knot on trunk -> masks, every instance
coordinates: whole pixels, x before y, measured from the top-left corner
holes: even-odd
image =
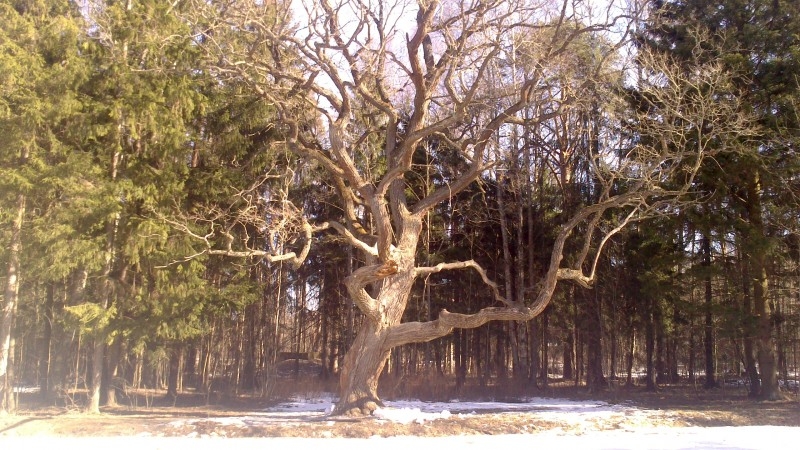
[[[387,260],[380,266],[376,272],[376,276],[380,278],[384,278],[397,273],[398,271],[398,265],[395,261],[391,260]]]

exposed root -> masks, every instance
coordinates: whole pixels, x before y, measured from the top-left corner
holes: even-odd
[[[373,396],[359,396],[355,399],[347,402],[338,402],[332,414],[335,415],[341,415],[351,417],[358,417],[371,416],[377,408],[384,406],[380,400]]]

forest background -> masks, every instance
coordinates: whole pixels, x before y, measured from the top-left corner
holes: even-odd
[[[313,361],[321,380],[340,378],[347,405],[369,413],[378,380],[403,394],[445,376],[452,396],[467,386],[545,386],[556,378],[599,391],[614,383],[657,385],[685,381],[713,388],[729,376],[746,382],[753,398],[775,399],[798,373],[800,346],[800,257],[798,183],[800,12],[795,2],[778,0],[660,1],[621,5],[583,1],[323,2],[257,2],[1,0],[0,7],[0,262],[3,287],[0,323],[0,410],[16,410],[15,386],[36,384],[47,401],[60,402],[86,391],[85,408],[93,412],[138,388],[163,388],[171,398],[186,390],[272,396],[281,361]],[[419,338],[382,334],[401,344],[376,349],[376,373],[354,381],[345,355],[371,352],[363,331],[386,319],[369,309],[396,283],[409,282],[396,324],[449,324]],[[395,256],[412,221],[398,227],[407,211],[422,211],[412,257]],[[396,92],[380,92],[393,76],[401,81]],[[401,278],[409,259],[414,277]]]

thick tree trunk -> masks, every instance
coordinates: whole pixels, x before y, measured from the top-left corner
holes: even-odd
[[[117,406],[117,393],[121,388],[118,382],[118,368],[122,350],[122,341],[120,337],[116,337],[111,345],[107,347],[104,365],[101,398],[101,403],[107,406]]]
[[[378,316],[365,317],[358,333],[344,358],[342,370],[340,375],[339,398],[335,408],[336,414],[357,415],[369,415],[382,404],[377,391],[379,378],[393,347],[386,343],[386,331],[392,326],[400,323],[414,281],[412,256],[406,258],[404,270],[385,278],[376,300]],[[377,271],[398,271],[396,264],[383,264]],[[357,270],[350,278],[351,283],[355,281],[354,276],[360,276]]]
[[[753,280],[753,304],[756,323],[756,341],[757,355],[761,381],[761,391],[759,397],[764,400],[775,400],[780,399],[773,334],[772,312],[768,306],[768,294],[769,280],[767,272],[767,258],[768,246],[764,243],[765,237],[760,194],[761,188],[759,174],[754,171],[748,184],[747,201],[747,210],[751,235],[748,243],[752,246],[750,257]]]
[[[102,329],[98,329],[94,331],[94,338],[92,352],[92,364],[89,371],[90,387],[86,412],[91,413],[99,413],[100,409],[102,390],[102,382],[105,363],[105,356],[107,348],[106,340],[107,336],[106,330]],[[109,297],[111,296],[111,281],[107,277],[103,283],[102,293],[102,297],[100,305],[103,311],[107,310],[110,303]],[[110,276],[110,267],[109,272],[106,277]]]
[[[389,349],[384,349],[382,343],[381,328],[371,321],[365,321],[345,357],[342,371],[340,375],[340,397],[335,408],[336,413],[351,415],[369,415],[382,404],[377,392],[379,377],[389,356]]]
[[[757,351],[761,382],[761,391],[759,397],[764,400],[777,400],[781,398],[779,390],[775,352],[773,342],[771,314],[768,310],[766,297],[768,282],[765,266],[761,265],[757,272],[757,277],[754,284],[754,305],[757,317]]]

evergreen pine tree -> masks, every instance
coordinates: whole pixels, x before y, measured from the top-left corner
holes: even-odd
[[[768,269],[774,257],[778,236],[787,230],[779,211],[797,210],[797,204],[787,193],[797,191],[790,183],[799,161],[794,150],[798,143],[798,99],[800,84],[794,74],[800,69],[800,8],[796,2],[779,0],[729,0],[713,3],[691,0],[667,1],[660,0],[653,3],[658,19],[656,25],[647,29],[644,42],[652,48],[684,58],[698,45],[708,50],[708,54],[723,60],[747,109],[741,113],[756,115],[760,126],[758,140],[745,135],[736,148],[727,148],[715,164],[720,164],[721,171],[711,189],[726,193],[725,206],[736,210],[737,231],[742,237],[739,251],[745,256],[751,280],[745,280],[752,295],[752,313],[754,328],[746,325],[745,334],[756,341],[761,386],[751,385],[751,393],[764,399],[777,399],[779,395],[774,346],[770,283],[774,276]],[[689,31],[699,27],[709,31],[702,43]]]
[[[45,255],[34,245],[38,218],[50,208],[57,195],[63,194],[61,186],[75,181],[79,173],[74,164],[82,156],[73,154],[70,128],[83,107],[76,88],[86,77],[85,67],[80,59],[82,19],[71,2],[58,0],[13,0],[0,2],[0,135],[4,136],[0,151],[0,249],[0,260],[6,268],[5,284],[0,321],[0,412],[14,408],[11,392],[11,336],[20,297],[20,278],[24,275],[36,280],[32,262]]]

